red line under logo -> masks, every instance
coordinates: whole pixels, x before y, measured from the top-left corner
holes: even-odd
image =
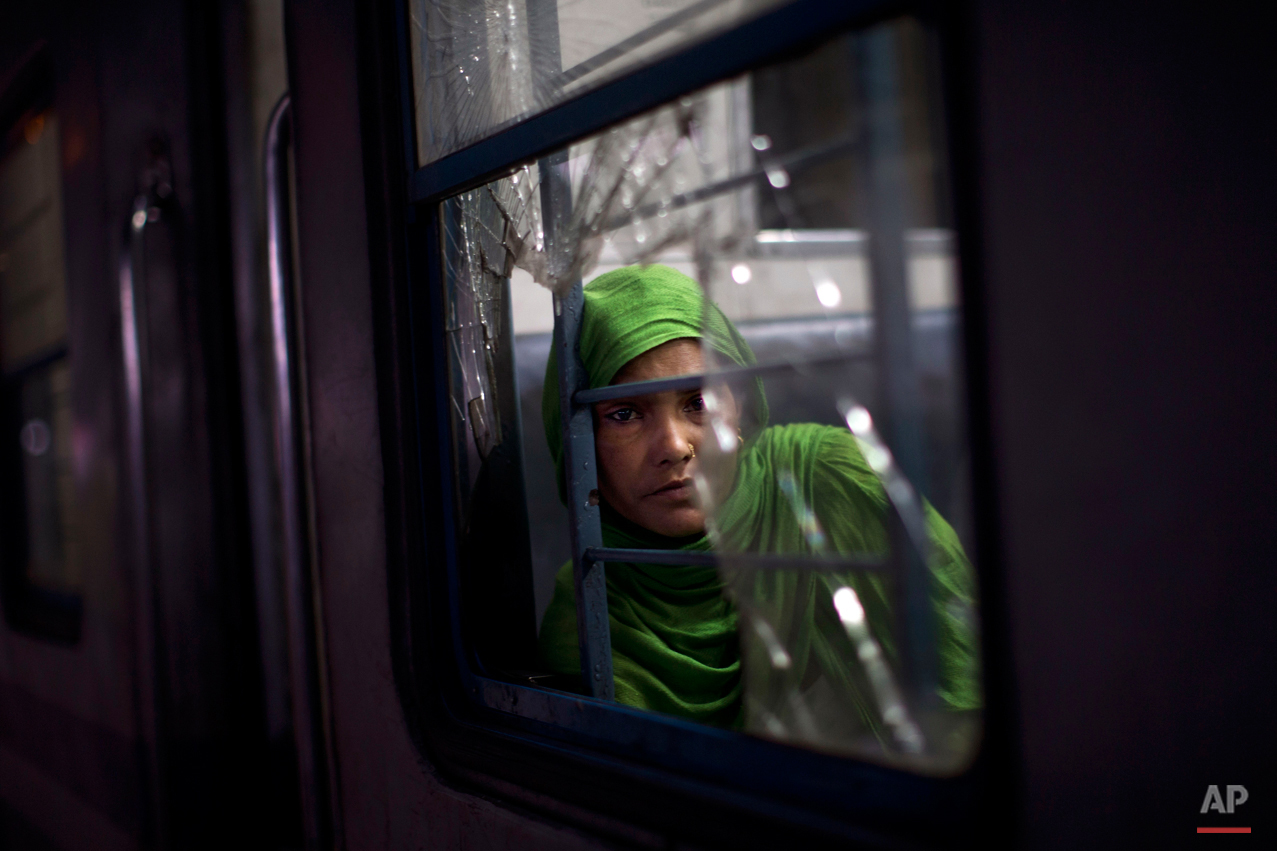
[[[1240,833],[1249,834],[1252,832],[1250,827],[1197,827],[1197,834],[1225,834]]]

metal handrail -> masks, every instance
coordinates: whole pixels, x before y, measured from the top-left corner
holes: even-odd
[[[159,669],[157,588],[151,548],[150,505],[146,458],[145,375],[146,344],[145,335],[145,235],[148,225],[162,221],[164,204],[172,193],[166,174],[158,185],[152,174],[152,185],[135,197],[128,212],[118,270],[121,339],[125,389],[127,459],[134,556],[137,652],[139,657],[137,687],[140,693],[138,703],[146,761],[147,785],[152,804],[153,841],[156,848],[167,848],[165,814],[166,787],[161,732],[163,714],[157,673]]]
[[[294,383],[295,362],[293,341],[295,337],[289,162],[292,139],[291,102],[289,93],[283,94],[270,116],[265,140],[264,169],[271,351],[272,415],[282,543],[282,559],[292,721],[296,747],[306,848],[322,848],[326,831],[324,792],[327,760],[321,737],[322,723],[316,697],[319,662],[313,649],[315,607],[308,561],[306,523],[304,519],[301,454],[297,436],[301,424]]]

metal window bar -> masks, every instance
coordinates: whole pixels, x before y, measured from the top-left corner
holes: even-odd
[[[575,394],[588,386],[588,377],[579,356],[579,329],[584,300],[582,283],[578,278],[565,296],[554,298],[555,317],[552,344],[557,360],[564,457],[563,470],[569,511],[582,683],[593,697],[610,701],[615,698],[604,563],[586,560],[585,551],[603,546],[594,456],[592,412],[589,406],[575,404]],[[537,161],[542,185],[542,222],[551,264],[566,258],[570,249],[560,239],[572,210],[572,187],[566,152],[559,152]],[[533,46],[546,54],[535,58],[534,67],[562,67],[556,1],[541,0],[529,4],[529,28],[534,31]],[[562,84],[553,78],[535,81],[545,91]]]
[[[773,372],[789,372],[838,364],[851,360],[861,359],[863,354],[855,352],[840,352],[831,355],[811,358],[798,362],[782,362],[758,364],[721,370],[710,374],[691,374],[577,391],[574,400],[576,404],[588,406],[600,402],[670,391],[686,390],[701,387],[707,382],[725,382]]]
[[[586,558],[587,551],[603,549],[596,468],[592,463],[595,453],[591,406],[576,402],[576,393],[588,383],[588,377],[579,356],[579,327],[584,301],[582,284],[578,280],[565,297],[555,299],[556,316],[552,344],[557,355],[564,452],[563,474],[566,478],[578,620],[578,639],[583,682],[593,697],[614,700],[610,634],[607,605],[605,570],[603,562]],[[544,194],[548,199],[558,193],[550,191]],[[548,234],[551,217],[546,215]]]
[[[715,7],[723,4],[726,0],[700,0],[691,5],[665,16],[650,26],[571,68],[563,71],[555,81],[559,88],[565,87],[659,37],[680,27]]]
[[[853,66],[860,68],[860,104],[864,117],[865,155],[862,159],[868,229],[880,393],[886,418],[885,436],[903,475],[921,494],[926,492],[922,405],[912,350],[912,321],[907,284],[906,232],[912,218],[909,206],[911,191],[907,170],[899,74],[899,46],[892,30],[878,27],[852,42]],[[893,510],[888,527],[894,572],[897,577],[897,628],[906,681],[911,681],[924,702],[929,703],[936,698],[938,659],[935,644],[926,547],[928,542],[922,516],[905,517]],[[921,514],[921,503],[914,498],[917,516]],[[911,524],[917,529],[913,537],[908,530]],[[910,546],[912,536],[918,545]]]
[[[789,569],[852,572],[881,572],[887,564],[886,560],[871,556],[856,558],[831,557],[814,555],[788,555],[780,553],[732,553],[727,557],[733,566],[746,569]],[[722,556],[712,551],[693,552],[674,550],[607,548],[587,548],[583,557],[590,562],[626,562],[654,565],[693,566],[717,566],[724,560]]]

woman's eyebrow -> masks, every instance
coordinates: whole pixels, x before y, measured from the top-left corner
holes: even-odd
[[[628,407],[634,406],[641,397],[621,397],[596,403],[596,408],[605,410],[610,409]]]

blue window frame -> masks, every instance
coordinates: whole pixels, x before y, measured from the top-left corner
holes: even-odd
[[[544,174],[556,175],[556,152],[574,142],[682,96],[902,12],[900,4],[795,0],[520,119],[418,168],[407,9],[400,7],[400,61],[408,193],[409,294],[413,324],[423,509],[421,563],[410,567],[408,614],[415,696],[426,745],[440,761],[474,781],[493,776],[640,821],[689,825],[692,801],[710,836],[720,839],[737,831],[802,829],[815,835],[944,842],[972,831],[991,795],[990,771],[1002,768],[997,736],[988,734],[969,767],[957,776],[934,777],[802,749],[613,704],[602,572],[592,567],[622,554],[604,550],[590,496],[592,475],[571,477],[572,537],[583,628],[582,672],[591,696],[570,695],[486,669],[462,618],[462,543],[457,532],[458,498],[451,472],[456,462],[450,434],[450,369],[444,334],[447,292],[444,270],[452,226],[444,201],[539,160]],[[572,322],[582,294],[579,280],[556,312],[554,343],[560,353],[565,429],[569,455],[592,456],[590,405],[608,396],[608,390],[584,391]],[[889,408],[906,411],[912,403],[907,386],[892,386],[890,364],[909,365],[907,305],[901,304],[903,257],[886,257],[878,268],[896,269],[873,287],[885,327],[878,344]],[[925,607],[920,558],[902,556],[906,608]],[[892,441],[902,468],[922,479],[921,460],[909,454],[908,419],[897,417]],[[907,647],[930,649],[925,617],[914,617]],[[920,649],[911,668],[925,681],[931,663]],[[898,541],[912,519],[902,511],[891,526]],[[563,177],[547,177],[550,192],[570,193]],[[901,189],[889,183],[872,189],[887,198]],[[933,10],[921,10],[933,21],[945,19]],[[891,145],[892,139],[879,137],[870,144]]]

